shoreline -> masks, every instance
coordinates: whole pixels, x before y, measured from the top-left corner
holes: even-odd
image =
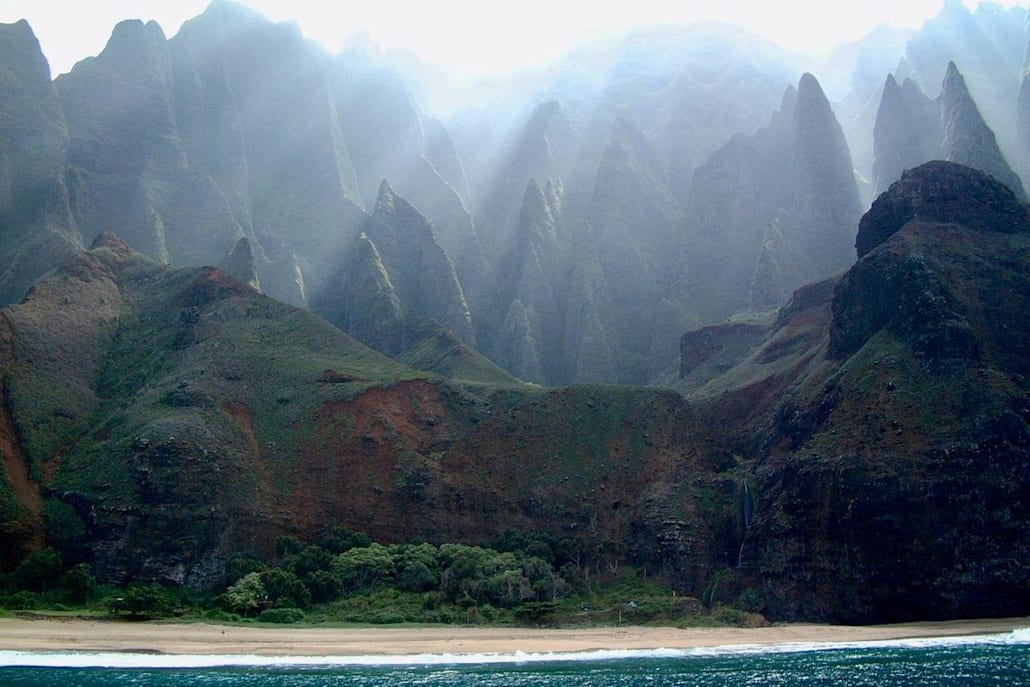
[[[612,650],[690,649],[748,645],[867,642],[1002,634],[1030,626],[1030,617],[854,626],[811,624],[787,624],[756,628],[597,627],[570,629],[544,629],[505,627],[433,626],[405,627],[258,627],[153,621],[145,622],[0,618],[0,651],[39,652],[76,652],[212,656],[238,655],[298,657],[303,656],[403,656],[424,655],[577,653]]]

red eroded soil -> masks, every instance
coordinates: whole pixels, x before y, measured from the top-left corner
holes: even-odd
[[[28,458],[21,449],[13,421],[5,398],[0,391],[0,453],[3,459],[3,465],[17,501],[27,511],[26,515],[18,519],[13,529],[21,549],[36,550],[42,548],[44,541],[44,531],[42,519],[42,502],[37,485],[30,478],[28,468]]]
[[[251,454],[256,457],[260,455],[259,443],[255,433],[254,424],[253,411],[245,403],[230,401],[226,401],[222,407],[224,411],[234,418],[246,437]]]
[[[289,475],[290,487],[287,508],[299,515],[300,530],[313,533],[331,525],[340,524],[366,531],[378,539],[392,541],[409,539],[416,533],[417,507],[423,485],[435,470],[437,457],[453,443],[450,419],[438,386],[423,379],[370,389],[352,400],[325,403],[317,416],[315,433]]]

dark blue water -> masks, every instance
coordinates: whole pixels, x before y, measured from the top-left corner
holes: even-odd
[[[454,664],[459,657],[425,657],[417,664],[404,665],[405,659],[364,658],[347,661],[397,661],[396,665],[326,665],[335,659],[309,659],[313,665],[276,665],[196,668],[130,668],[70,667],[77,655],[0,653],[0,683],[3,687],[110,686],[167,687],[202,686],[314,687],[342,685],[368,687],[403,686],[437,687],[496,686],[528,687],[573,686],[607,687],[724,686],[842,686],[1009,687],[1030,686],[1030,644],[1023,632],[1022,641],[1016,634],[989,638],[829,648],[778,647],[697,652],[639,652],[628,658],[612,658],[612,652],[554,660],[545,656],[486,657],[479,663]],[[126,662],[136,665],[150,662],[167,665],[190,657],[107,656],[84,659],[78,654],[80,663]],[[49,662],[52,667],[12,667],[10,663]],[[227,661],[245,662],[258,659],[220,657]]]

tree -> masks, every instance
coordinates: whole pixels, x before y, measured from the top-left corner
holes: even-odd
[[[319,541],[319,545],[333,554],[341,554],[351,549],[368,547],[372,543],[370,538],[365,533],[359,532],[354,532],[345,527],[339,526],[333,528],[330,532]]]
[[[316,603],[323,603],[335,600],[340,597],[343,591],[343,585],[337,576],[331,572],[326,570],[316,570],[303,578],[304,584],[310,591],[312,601]]]
[[[310,604],[310,592],[297,576],[292,572],[278,568],[270,568],[259,573],[261,582],[265,589],[268,601],[274,606],[304,608]]]
[[[82,604],[86,603],[91,599],[96,587],[96,580],[89,565],[85,563],[79,563],[64,574],[62,584],[67,600],[73,603]]]
[[[287,535],[280,535],[276,541],[276,554],[279,558],[283,558],[300,553],[305,547],[305,543],[295,537]]]
[[[285,567],[299,577],[303,578],[318,570],[329,570],[332,562],[333,556],[330,552],[317,545],[312,545],[306,547],[301,551],[289,557],[285,562]]]
[[[268,606],[268,596],[261,578],[261,573],[256,571],[248,574],[229,587],[223,596],[223,602],[227,610],[246,616]]]
[[[135,619],[141,619],[168,616],[173,612],[175,604],[172,598],[158,585],[131,585],[124,595],[113,600],[109,609],[112,613],[127,614]]]
[[[372,589],[380,582],[392,576],[395,571],[394,559],[389,550],[381,545],[374,543],[367,547],[351,549],[334,558],[331,570],[349,590]]]
[[[232,584],[253,572],[259,572],[265,567],[263,562],[256,556],[252,554],[234,556],[227,562],[225,574],[226,584]]]
[[[17,567],[12,574],[12,580],[16,589],[43,593],[56,586],[61,578],[62,568],[62,561],[60,553],[51,548],[46,548],[29,554]]]
[[[484,567],[490,559],[499,555],[494,550],[460,544],[445,544],[440,546],[440,559],[444,569],[441,575],[441,589],[454,600],[464,593],[471,596],[476,596],[476,589],[484,575]]]
[[[429,591],[438,587],[442,570],[440,562],[440,555],[438,547],[428,543],[421,543],[396,547],[394,554],[396,569],[396,583],[399,588],[406,591],[419,592]]]

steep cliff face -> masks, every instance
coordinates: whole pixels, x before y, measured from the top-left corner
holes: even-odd
[[[68,189],[65,180],[65,168],[68,151],[68,135],[58,97],[50,80],[49,66],[29,25],[24,21],[9,25],[0,25],[0,129],[0,304],[18,301],[37,278],[82,247],[77,226],[71,214]]]
[[[759,343],[743,342],[741,362],[702,388],[699,396],[713,399],[700,414],[726,422],[739,450],[754,455],[756,517],[743,542],[740,571],[762,587],[769,612],[781,617],[802,617],[866,622],[917,617],[1007,613],[1030,602],[1022,561],[1030,543],[1020,524],[1030,507],[1025,470],[1030,425],[1025,410],[1027,396],[1025,351],[1030,334],[1024,314],[1030,295],[1025,277],[1030,246],[1026,211],[1007,187],[973,169],[935,162],[908,173],[865,217],[859,235],[861,260],[820,298],[795,300]],[[886,205],[921,209],[903,214],[884,213]],[[790,336],[805,321],[811,335]]]
[[[988,126],[994,131],[1005,154],[1010,157],[1016,149],[1016,138],[1013,99],[1019,88],[1027,37],[1025,25],[1027,9],[1017,5],[1005,8],[995,3],[982,3],[972,12],[960,0],[946,0],[939,15],[926,23],[906,45],[905,59],[899,65],[899,78],[912,79],[926,88],[943,82],[950,61],[960,66]]]
[[[900,86],[892,73],[888,74],[880,101],[873,133],[873,157],[874,193],[877,197],[899,178],[903,172],[939,156],[941,135],[939,105],[924,95],[916,83],[907,78]]]
[[[861,259],[843,276],[803,287],[771,321],[711,327],[682,338],[684,387],[690,401],[668,391],[592,386],[546,391],[499,376],[469,384],[419,372],[371,351],[317,317],[267,298],[215,268],[174,270],[146,259],[109,234],[34,289],[22,304],[0,310],[0,442],[5,468],[0,485],[4,552],[25,551],[46,542],[59,546],[71,560],[87,559],[105,581],[166,580],[207,587],[235,551],[270,552],[279,533],[313,537],[329,522],[359,528],[382,540],[490,541],[509,528],[541,530],[569,538],[597,564],[634,561],[671,580],[684,592],[700,596],[718,576],[724,594],[749,588],[760,595],[770,616],[855,622],[1022,612],[1030,606],[1025,567],[1030,545],[1024,524],[1030,511],[1028,398],[1030,221],[1010,190],[986,175],[951,163],[934,163],[910,172],[869,214],[860,231]],[[426,336],[413,361],[457,351],[446,337]],[[389,295],[384,257],[367,280],[376,293]],[[477,363],[452,357],[439,368],[456,378],[455,370]],[[754,508],[742,517],[743,493]],[[914,207],[907,215],[882,208]]]
[[[517,384],[498,371],[495,383],[467,385],[412,371],[363,346],[307,312],[273,301],[213,268],[173,270],[148,260],[111,236],[81,254],[19,305],[0,311],[4,411],[0,427],[5,466],[23,460],[28,478],[7,479],[0,494],[21,509],[3,521],[4,551],[39,545],[43,533],[72,560],[88,559],[102,580],[165,580],[203,587],[220,579],[226,559],[236,551],[270,552],[279,533],[313,537],[330,522],[361,529],[386,542],[421,536],[436,541],[490,542],[508,528],[536,529],[573,539],[593,561],[638,560],[673,577],[683,589],[698,595],[735,548],[737,479],[724,474],[726,456],[706,451],[709,442],[682,399],[670,392],[593,387],[547,392]],[[34,506],[26,486],[40,489]],[[18,427],[16,442],[7,425]]]
[[[475,351],[476,335],[460,282],[448,256],[436,240],[434,229],[423,216],[384,181],[373,214],[363,226],[363,231],[347,249],[338,268],[312,300],[313,310],[362,342],[419,370],[483,381],[512,382],[509,375]]]
[[[5,342],[3,380],[10,415],[35,482],[43,492],[46,538],[73,558],[89,557],[98,573],[108,579],[162,579],[202,585],[218,579],[222,552],[247,545],[244,535],[275,519],[271,484],[260,482],[288,442],[292,397],[279,372],[308,367],[314,385],[326,366],[315,351],[327,344],[360,353],[352,362],[372,365],[365,374],[339,365],[338,374],[355,378],[378,369],[391,371],[391,364],[315,318],[265,298],[215,269],[176,271],[147,260],[120,241],[107,238],[90,251],[79,254],[55,276],[39,284],[24,303],[2,311],[11,333]],[[301,347],[295,350],[288,340],[296,334]]]
[[[434,319],[452,331],[469,345],[475,345],[475,336],[467,303],[450,260],[436,240],[432,228],[426,219],[384,181],[373,214],[364,225],[362,234],[351,249],[351,261],[331,283],[335,288],[324,290],[318,301],[318,310],[332,317],[339,314],[333,321],[343,326],[344,321],[355,323],[367,313],[383,323],[401,318]],[[375,327],[361,326],[361,334],[376,337]],[[400,349],[394,345],[381,350],[395,355]]]
[[[663,300],[680,271],[676,266],[682,262],[681,228],[682,213],[668,186],[668,180],[658,153],[641,132],[627,122],[616,122],[610,142],[601,158],[588,206],[587,220],[592,230],[590,247],[577,245],[577,259],[584,253],[595,250],[607,284],[604,294],[611,302],[601,321],[612,331],[606,336],[619,342],[620,369],[616,379],[626,383],[645,383],[654,377],[667,362],[675,357],[674,339],[689,324],[677,309],[662,310]]]
[[[376,244],[363,232],[358,237],[338,275],[331,279],[324,295],[314,303],[315,310],[328,320],[360,341],[377,350],[396,353],[403,349],[403,318],[400,302]]]
[[[943,85],[941,97],[941,115],[943,134],[941,148],[944,159],[976,168],[992,176],[1010,188],[1021,199],[1026,200],[1026,195],[1019,177],[1013,172],[998,146],[993,131],[986,125],[966,86],[964,79],[953,62],[949,62]]]
[[[164,34],[155,22],[126,21],[117,25],[103,53],[84,62],[55,82],[69,127],[69,164],[75,216],[87,241],[111,227],[118,227],[128,242],[157,259],[185,263],[215,263],[230,252],[241,232],[223,197],[209,176],[190,169],[175,117],[172,69]]]
[[[843,133],[826,97],[814,76],[806,74],[800,78],[791,126],[791,178],[794,185],[792,201],[785,218],[797,235],[789,238],[796,242],[804,263],[792,277],[802,284],[838,271],[850,265],[854,258],[851,249],[855,223],[862,213],[850,155]]]
[[[559,102],[549,101],[539,104],[527,114],[486,175],[484,191],[476,213],[491,239],[492,250],[488,250],[488,257],[497,270],[507,254],[517,246],[520,240],[517,226],[520,220],[526,186],[533,178],[542,183],[549,178],[561,183],[566,180],[580,144],[580,134],[569,120]]]
[[[708,302],[706,315],[720,320],[742,310],[767,310],[783,303],[795,287],[845,268],[850,264],[854,227],[861,212],[857,187],[844,135],[816,78],[805,74],[796,89],[789,89],[769,125],[750,137],[737,136],[696,172],[691,196],[687,266],[680,289]]]
[[[416,206],[433,226],[437,240],[451,258],[468,298],[478,306],[491,281],[477,229],[470,214],[471,195],[463,165],[446,128],[425,114],[417,104],[404,75],[381,56],[374,47],[354,40],[328,64],[327,72],[340,125],[365,204],[372,208],[378,196],[380,182],[385,179],[403,197]]]
[[[258,273],[257,261],[252,242],[246,237],[241,237],[233,248],[232,252],[226,257],[221,266],[228,273],[236,279],[259,291],[262,290]]]
[[[1017,97],[1016,113],[1017,121],[1017,139],[1016,162],[1019,175],[1023,178],[1030,179],[1030,63],[1024,70],[1024,74]],[[1027,60],[1030,61],[1030,53]]]
[[[748,306],[747,295],[765,232],[777,213],[787,202],[791,194],[789,178],[785,168],[790,158],[789,129],[797,92],[793,86],[784,92],[780,107],[773,115],[768,125],[752,136],[736,135],[695,172],[689,203],[689,233],[684,250],[686,261],[681,288],[684,292],[705,295],[696,299],[701,322],[717,322]]]
[[[501,295],[500,310],[506,314],[495,343],[494,357],[507,369],[524,381],[545,383],[561,375],[562,357],[560,334],[566,281],[564,244],[560,189],[549,180],[542,185],[533,178],[526,187],[511,254],[501,273],[499,289]]]
[[[271,295],[297,303],[297,295],[290,280],[275,265],[294,256],[307,289],[316,288],[327,278],[340,251],[352,240],[364,218],[363,202],[333,99],[324,57],[307,42],[294,24],[273,24],[255,12],[230,2],[215,2],[198,18],[186,23],[167,47],[175,67],[176,111],[192,164],[218,182],[219,190],[243,229],[260,246],[259,276]],[[233,245],[229,243],[210,264],[217,264]],[[177,264],[199,264],[185,259]]]
[[[1008,187],[1000,185],[983,174],[972,174],[966,166],[936,160],[906,173],[872,204],[871,208],[860,221],[856,244],[857,256],[861,258],[911,221],[934,223],[955,223],[978,230],[1012,234],[1025,232],[1027,220],[1026,208]]]
[[[925,97],[913,81],[906,79],[900,88],[893,76],[889,75],[883,91],[874,132],[874,174],[877,193],[882,193],[907,170],[934,159],[952,161],[978,169],[994,177],[1009,187],[1021,200],[1026,198],[1020,177],[1013,172],[996,141],[994,133],[985,122],[954,62],[949,62],[943,83],[941,95],[934,102]]]
[[[568,288],[568,303],[566,309],[562,347],[566,357],[567,381],[574,384],[606,382],[610,380],[623,378],[627,372],[625,349],[611,321],[611,313],[616,312],[613,302],[613,293],[596,247],[597,242],[589,225],[585,226],[576,242],[580,247]]]

